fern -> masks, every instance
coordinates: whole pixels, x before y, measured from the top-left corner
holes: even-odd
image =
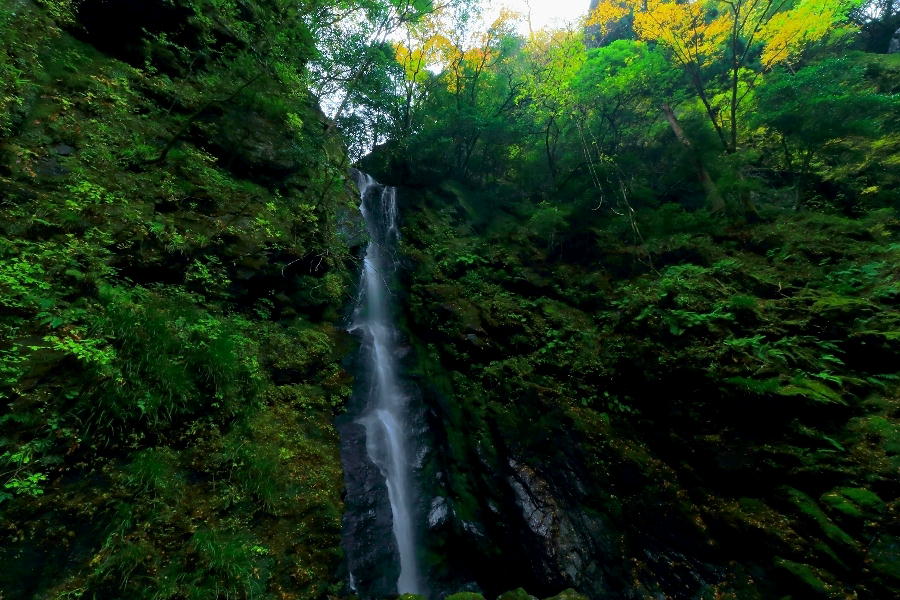
[[[790,384],[780,388],[777,393],[783,396],[796,396],[811,400],[818,403],[847,405],[847,403],[838,393],[823,383],[803,376],[799,376],[792,379]]]

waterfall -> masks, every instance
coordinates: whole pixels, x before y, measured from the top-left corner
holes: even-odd
[[[365,428],[365,445],[368,457],[377,467],[384,479],[392,516],[392,528],[396,543],[400,566],[397,588],[398,593],[425,593],[417,563],[413,489],[411,485],[413,450],[407,427],[409,407],[398,372],[398,333],[394,323],[390,287],[398,266],[395,255],[399,237],[396,188],[380,185],[369,175],[355,171],[360,193],[360,210],[365,221],[369,237],[364,259],[357,302],[349,331],[362,335],[361,362],[368,375],[364,410],[356,421]]]

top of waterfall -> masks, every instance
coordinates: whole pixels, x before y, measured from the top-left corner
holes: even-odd
[[[354,168],[350,168],[350,174],[361,194],[364,194],[367,189],[373,185],[379,184],[378,182],[369,174]]]

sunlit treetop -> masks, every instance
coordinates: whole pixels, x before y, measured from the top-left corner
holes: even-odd
[[[404,70],[407,80],[423,82],[427,77],[427,71],[443,72],[447,86],[453,92],[463,87],[462,81],[467,70],[481,71],[500,56],[500,44],[503,39],[515,33],[515,23],[522,17],[518,13],[503,9],[490,25],[484,29],[470,28],[463,15],[439,8],[419,22],[408,26],[406,39],[395,43],[396,58]]]
[[[805,0],[797,3],[792,9],[775,13],[765,24],[762,30],[762,38],[766,41],[761,56],[761,63],[767,68],[782,62],[792,62],[799,58],[805,47],[824,38],[840,24],[847,21],[847,16],[855,9],[864,4],[864,0]]]
[[[523,83],[520,97],[532,97],[539,105],[564,107],[571,102],[571,85],[586,60],[586,55],[582,32],[563,29],[541,29],[530,34],[524,48],[528,67],[522,75]]]
[[[660,43],[669,49],[674,59],[679,63],[706,66],[726,56],[741,63],[756,51],[763,68],[767,69],[779,63],[795,61],[806,46],[822,39],[840,23],[846,21],[848,13],[862,4],[864,0],[705,0],[686,2],[674,0],[601,0],[587,22],[606,32],[612,24],[632,14],[634,31],[639,38]]]

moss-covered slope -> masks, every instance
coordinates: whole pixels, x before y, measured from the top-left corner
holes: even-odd
[[[415,267],[410,277],[409,322],[416,337],[444,454],[434,493],[449,499],[454,520],[434,547],[433,568],[451,579],[464,574],[494,593],[519,585],[543,594],[570,584],[597,598],[885,598],[897,595],[899,425],[898,418],[898,219],[892,208],[853,217],[765,208],[761,223],[739,226],[670,204],[638,211],[643,240],[637,240],[626,218],[594,219],[559,229],[525,198],[504,200],[450,183],[428,190],[406,190],[406,252]]]
[[[267,3],[240,3],[258,18],[244,23],[221,2],[213,14],[203,1],[107,3],[5,2],[0,16],[0,314],[0,596],[8,600],[27,598],[321,597],[334,585],[339,553],[342,480],[333,417],[349,390],[349,378],[339,364],[347,345],[334,325],[345,303],[352,270],[336,217],[351,207],[343,149],[303,87],[296,87],[262,41],[265,25],[277,24],[298,56],[311,49],[298,24],[278,21]]]

